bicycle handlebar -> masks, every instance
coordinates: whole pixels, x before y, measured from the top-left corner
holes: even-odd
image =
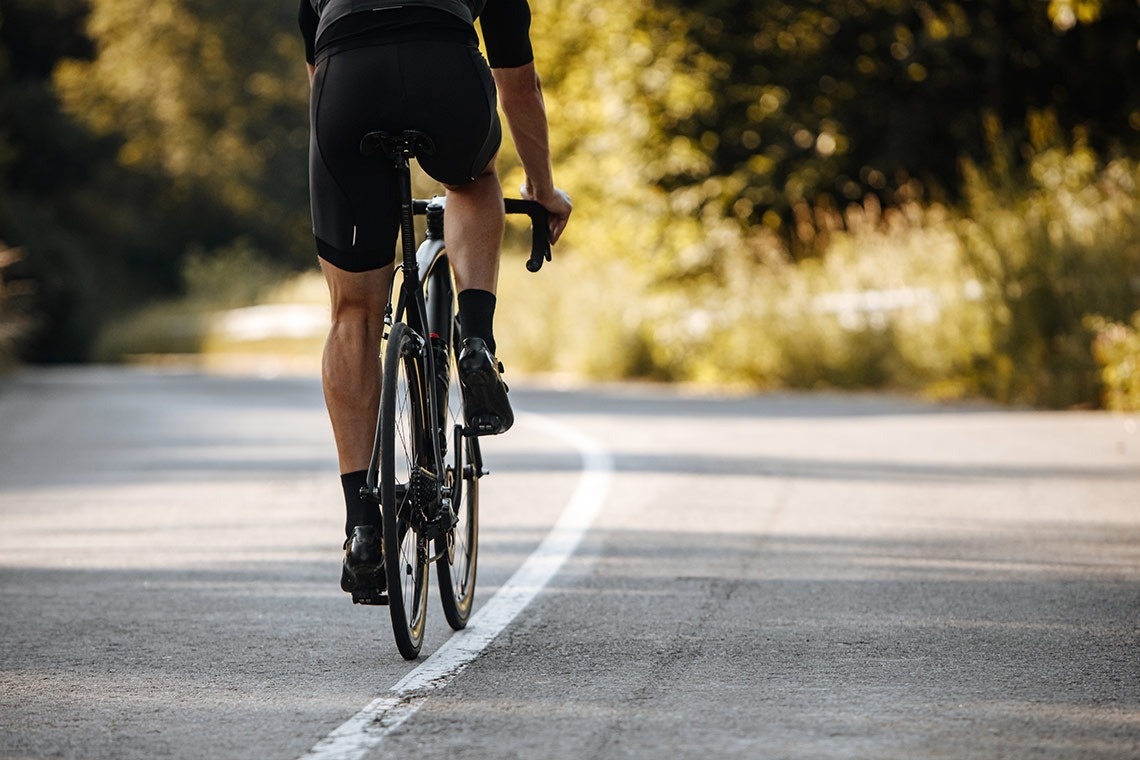
[[[520,199],[508,198],[503,200],[506,214],[524,214],[530,217],[532,225],[532,251],[525,267],[531,272],[538,272],[546,261],[552,261],[551,247],[549,240],[549,231],[548,212],[542,205],[534,201]],[[425,215],[430,204],[439,203],[442,199],[429,200],[413,200],[413,213],[417,215]]]
[[[534,201],[518,199],[504,199],[506,214],[525,214],[530,217],[532,225],[532,251],[526,266],[529,272],[538,272],[545,261],[550,261],[552,257],[549,239],[549,233],[548,212],[542,205]]]

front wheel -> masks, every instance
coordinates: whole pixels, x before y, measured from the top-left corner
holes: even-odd
[[[481,461],[478,439],[462,437],[465,422],[457,367],[460,345],[460,327],[455,316],[457,306],[451,273],[446,256],[439,256],[434,262],[427,280],[426,295],[437,375],[434,385],[439,413],[438,419],[441,448],[446,451],[443,490],[450,498],[457,522],[446,534],[436,539],[437,574],[442,606],[447,622],[453,630],[466,628],[473,607],[478,549],[479,483]]]
[[[423,384],[421,378],[423,364],[418,355],[415,339],[406,324],[398,323],[391,328],[384,355],[380,415],[380,473],[383,522],[383,549],[392,628],[399,651],[405,659],[416,659],[422,646],[426,620],[429,566],[427,541],[421,537],[422,516],[415,496],[417,489],[411,487],[420,461],[426,422],[426,405],[422,396]]]
[[[441,555],[436,568],[444,616],[453,630],[460,630],[466,627],[473,606],[478,552],[479,484],[477,438],[462,439],[462,424],[454,424],[453,458],[449,473],[452,480],[453,506],[459,521],[450,534],[436,540]]]

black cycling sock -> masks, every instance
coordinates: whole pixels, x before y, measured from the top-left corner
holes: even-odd
[[[346,536],[350,537],[355,527],[363,525],[370,525],[381,526],[381,517],[378,505],[373,501],[361,498],[360,491],[366,484],[367,471],[363,470],[340,475],[346,506],[346,521],[345,528]]]
[[[489,350],[494,354],[496,347],[493,332],[493,323],[496,304],[496,295],[488,291],[475,289],[468,289],[460,292],[457,297],[462,334],[463,339],[477,337],[485,341]]]

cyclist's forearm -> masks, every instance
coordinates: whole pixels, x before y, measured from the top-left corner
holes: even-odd
[[[547,116],[539,79],[533,63],[515,68],[501,68],[492,70],[503,109],[522,164],[527,177],[528,189],[532,197],[541,202],[552,197],[555,191],[551,161]]]

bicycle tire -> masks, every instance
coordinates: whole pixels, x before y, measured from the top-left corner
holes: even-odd
[[[448,428],[452,431],[451,458],[448,475],[452,492],[453,506],[459,521],[450,535],[437,539],[437,551],[440,555],[437,565],[437,576],[443,612],[450,627],[454,630],[461,630],[466,627],[472,609],[477,571],[479,508],[479,483],[478,460],[475,449],[478,445],[477,439],[462,437],[464,424],[457,367],[459,343],[458,325],[454,325],[449,364],[450,376],[448,406],[446,417]]]
[[[421,460],[421,449],[426,418],[422,394],[422,363],[416,355],[413,336],[406,325],[398,323],[391,328],[384,354],[380,415],[380,475],[383,522],[383,545],[391,621],[394,637],[401,655],[408,660],[417,658],[422,647],[426,620],[429,568],[426,543],[420,536],[420,505],[415,502],[414,491],[410,486],[413,474]]]
[[[465,629],[471,611],[474,594],[478,540],[478,466],[470,464],[477,461],[477,442],[462,436],[464,425],[457,361],[460,345],[460,326],[456,315],[457,303],[449,261],[444,249],[440,249],[425,280],[425,302],[433,341],[435,362],[445,362],[442,372],[446,377],[446,392],[435,383],[437,402],[441,408],[439,417],[441,450],[446,450],[444,469],[444,490],[449,493],[457,522],[447,533],[436,540],[437,578],[443,610],[449,626],[456,630]]]

